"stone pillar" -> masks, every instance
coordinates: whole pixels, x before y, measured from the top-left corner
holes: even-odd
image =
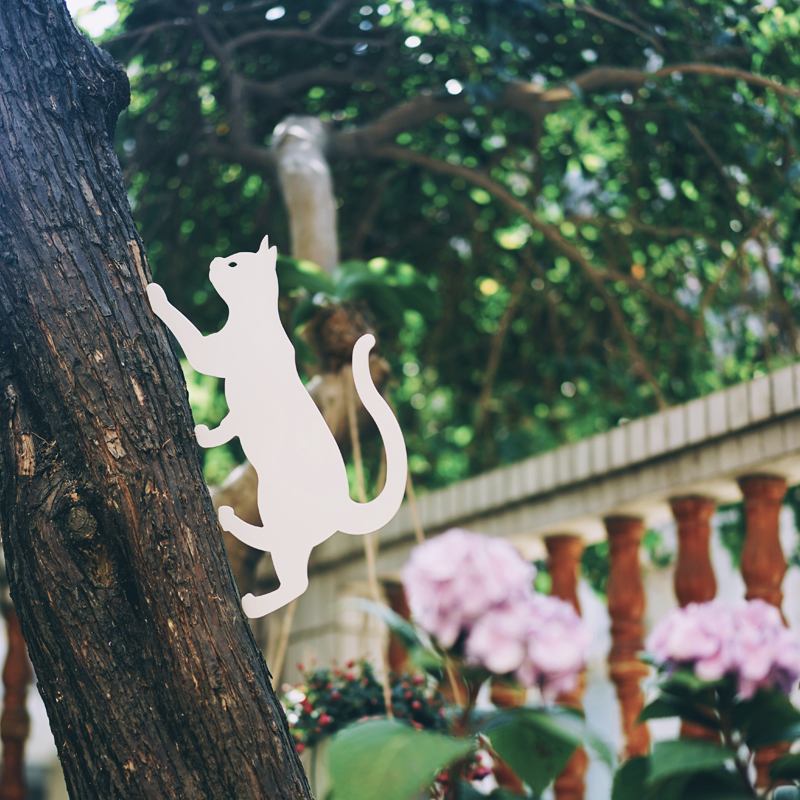
[[[647,726],[637,722],[644,700],[640,682],[648,673],[648,668],[636,655],[643,649],[645,596],[639,565],[639,545],[644,533],[644,524],[640,518],[619,516],[607,518],[605,522],[609,544],[609,574],[607,586],[608,609],[611,620],[612,646],[608,657],[610,678],[615,685],[620,705],[623,732],[625,737],[625,757],[644,755],[649,751],[650,738]]]
[[[761,599],[781,609],[783,596],[781,586],[787,567],[779,536],[779,517],[787,486],[785,478],[771,475],[752,475],[741,477],[738,482],[744,498],[744,511],[746,531],[741,557],[741,571],[746,587],[746,600]],[[759,749],[754,756],[757,789],[766,789],[769,784],[769,768],[773,762],[788,752],[789,744],[778,744]]]
[[[581,615],[581,610],[577,592],[580,561],[585,546],[578,535],[564,534],[545,537],[545,543],[548,554],[548,568],[552,581],[551,594],[572,604],[576,611]],[[583,748],[578,748],[563,771],[555,780],[554,791],[556,800],[583,800],[585,791],[585,776],[588,766],[588,758]],[[583,673],[576,691],[561,694],[557,699],[560,704],[582,710],[581,698],[585,689],[585,673]]]
[[[684,607],[691,603],[703,603],[712,600],[716,594],[717,586],[710,555],[711,520],[716,508],[716,503],[713,499],[696,496],[675,498],[670,501],[672,512],[677,524],[678,552],[674,578],[675,593],[680,606]],[[719,742],[719,732],[683,719],[680,732],[682,738],[700,739]]]
[[[0,800],[24,800],[28,797],[24,776],[24,752],[30,729],[30,721],[26,706],[28,689],[32,679],[32,669],[16,612],[9,604],[3,611],[7,629],[8,649],[2,675],[4,694],[0,719],[0,739],[2,743],[2,761],[0,765]]]

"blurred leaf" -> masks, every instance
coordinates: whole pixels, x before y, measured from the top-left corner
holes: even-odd
[[[357,723],[335,735],[328,753],[334,800],[412,800],[433,781],[437,774],[452,763],[468,755],[474,746],[471,741],[454,739],[446,735],[416,730],[409,726],[386,720],[371,720]]]
[[[649,766],[648,757],[634,757],[622,764],[615,774],[612,787],[611,800],[644,800],[646,793],[645,783]]]
[[[587,746],[609,765],[613,764],[613,755],[607,744],[586,728],[583,719],[577,713],[558,707],[548,707],[539,709],[519,708],[504,711],[490,718],[481,725],[481,731],[488,736],[495,750],[536,793],[540,793],[560,771],[578,746]]]
[[[663,691],[657,699],[644,708],[638,720],[642,722],[652,719],[676,717],[700,724],[713,730],[720,730],[720,725],[718,719],[710,717],[700,709],[709,707],[691,702]]]
[[[706,693],[715,686],[723,682],[721,681],[710,682],[698,678],[691,669],[683,668],[678,668],[662,685],[662,689],[676,696],[696,696],[697,694]]]
[[[534,712],[523,712],[516,714],[508,714],[503,723],[496,723],[485,731],[488,735],[493,749],[538,796],[562,770],[569,760],[578,745],[574,737],[565,735],[560,731],[553,732],[552,726],[546,725],[546,716]]]
[[[688,774],[717,768],[735,757],[735,753],[729,748],[709,742],[694,740],[678,740],[655,743],[650,759],[650,767],[646,783],[651,785],[680,774]]]
[[[276,269],[278,277],[281,294],[287,294],[295,289],[303,288],[311,295],[322,293],[332,294],[334,289],[333,281],[318,265],[306,260],[299,260],[286,256],[278,255]]]
[[[800,753],[793,753],[779,759],[772,764],[769,771],[770,778],[774,781],[781,780],[800,780]]]
[[[733,712],[733,725],[743,731],[745,740],[750,749],[781,741],[792,741],[800,737],[800,712],[783,693],[777,690],[759,689],[753,698],[737,703]]]
[[[430,641],[419,629],[387,606],[364,598],[349,598],[341,602],[343,608],[351,607],[370,614],[379,618],[397,635],[406,647],[423,647],[433,649]]]

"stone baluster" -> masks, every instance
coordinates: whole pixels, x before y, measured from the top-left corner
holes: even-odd
[[[17,615],[12,606],[8,605],[3,610],[7,630],[8,648],[2,675],[4,694],[0,719],[0,740],[2,744],[2,759],[0,763],[0,800],[26,800],[27,792],[24,776],[24,752],[30,729],[30,721],[26,706],[28,687],[32,680],[32,671]]]
[[[714,499],[698,496],[674,498],[670,502],[673,515],[677,525],[678,545],[677,561],[674,576],[675,593],[680,606],[684,607],[691,603],[702,603],[710,601],[716,596],[717,584],[710,556],[711,519],[716,509],[716,503]],[[681,737],[719,742],[719,732],[683,719],[680,731]]]
[[[643,648],[645,596],[639,565],[639,546],[644,533],[644,524],[640,518],[617,516],[605,519],[609,545],[609,574],[607,586],[608,609],[611,620],[611,632],[612,644],[608,659],[610,678],[615,685],[620,707],[622,726],[625,739],[625,757],[645,755],[649,750],[650,737],[647,726],[637,721],[643,707],[643,694],[639,683],[648,673],[648,668],[637,656]]]
[[[746,533],[741,556],[741,571],[746,587],[746,599],[761,599],[781,609],[783,596],[781,586],[787,567],[779,536],[779,517],[783,499],[788,488],[785,478],[767,475],[754,475],[740,478],[739,485],[744,497],[744,510]]]
[[[585,546],[578,535],[564,534],[545,537],[545,543],[548,554],[548,568],[552,581],[551,594],[572,604],[576,611],[581,615],[581,609],[577,592],[580,561]],[[578,748],[560,775],[555,779],[554,790],[556,800],[583,800],[585,791],[585,776],[588,766],[588,758],[583,748]],[[573,692],[563,693],[557,698],[557,702],[565,706],[582,710],[581,698],[585,689],[585,673],[582,673],[578,687]]]
[[[785,478],[771,475],[751,475],[740,478],[738,482],[744,498],[745,539],[741,555],[741,571],[746,587],[746,600],[761,599],[781,609],[783,597],[781,586],[787,567],[779,536],[779,518],[783,499],[788,488]],[[772,763],[788,751],[788,744],[778,744],[759,749],[754,756],[756,771],[756,786],[760,789],[766,789],[770,782],[768,773]]]

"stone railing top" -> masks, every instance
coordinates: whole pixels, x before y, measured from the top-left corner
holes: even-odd
[[[420,516],[427,533],[489,514],[496,510],[541,498],[564,489],[644,465],[800,411],[800,363],[780,369],[769,374],[643,418],[633,420],[613,429],[469,479],[420,496],[418,502]],[[399,513],[380,533],[382,543],[405,538],[413,531],[408,506],[405,502]],[[321,547],[320,561],[345,555],[349,543],[336,537]]]

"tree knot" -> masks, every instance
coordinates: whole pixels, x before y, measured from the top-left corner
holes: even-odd
[[[67,518],[67,529],[71,539],[78,545],[83,544],[87,544],[95,538],[97,531],[97,521],[93,515],[83,506],[75,506],[70,511]]]

